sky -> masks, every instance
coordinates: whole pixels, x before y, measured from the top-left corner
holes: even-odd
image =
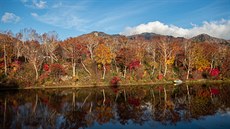
[[[185,37],[189,38],[202,33],[205,33],[215,37],[226,39],[230,39],[230,0],[0,0],[0,32],[11,30],[14,34],[25,28],[30,28],[34,29],[41,34],[46,32],[55,31],[59,34],[59,39],[63,40],[69,37],[73,37],[92,32],[93,31],[101,31],[110,34],[117,34],[130,35],[148,32],[166,35],[171,35],[177,37]]]

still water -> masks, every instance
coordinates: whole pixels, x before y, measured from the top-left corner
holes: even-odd
[[[108,87],[92,88],[70,89],[46,90],[25,90],[4,92],[0,91],[0,128],[7,129],[7,128],[18,129],[72,129],[85,128],[94,129],[98,128],[103,129],[124,129],[128,128],[133,129],[138,129],[142,128],[147,129],[166,129],[170,128],[193,129],[230,129],[230,84],[204,84],[202,85],[182,85],[178,86],[166,85],[148,86],[126,87]]]

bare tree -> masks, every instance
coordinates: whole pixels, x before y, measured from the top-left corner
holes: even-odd
[[[44,50],[43,48],[43,50],[45,54],[45,58],[49,58],[51,63],[55,63],[53,62],[58,60],[55,54],[54,53],[56,46],[56,44],[54,43],[56,43],[58,38],[58,34],[54,31],[50,31],[52,32],[44,33],[41,37],[43,45]]]

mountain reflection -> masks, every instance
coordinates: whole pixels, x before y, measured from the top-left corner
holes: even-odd
[[[2,92],[0,96],[0,128],[11,128],[24,129],[43,128],[47,129],[60,128],[97,128],[97,126],[102,126],[109,124],[116,126],[137,125],[142,126],[149,124],[159,123],[166,126],[173,125],[177,126],[177,123],[182,122],[191,122],[195,120],[200,120],[207,116],[211,116],[218,113],[226,115],[230,108],[230,102],[228,99],[230,96],[230,87],[226,84],[216,84],[214,85],[190,85],[170,86],[172,85],[128,87],[112,88],[108,87],[104,88],[90,88],[69,90],[65,89],[59,90],[27,90],[11,93],[13,92]]]

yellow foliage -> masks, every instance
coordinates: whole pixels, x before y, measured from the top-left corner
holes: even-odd
[[[97,63],[100,63],[104,65],[106,64],[110,64],[114,56],[115,55],[111,52],[110,48],[103,44],[99,44],[95,50],[95,59]]]
[[[171,58],[166,61],[167,66],[168,65],[170,65],[174,63],[175,58],[173,57]]]
[[[197,69],[198,70],[203,70],[208,67],[209,67],[210,63],[205,57],[204,55],[205,55],[203,48],[201,47],[197,44],[195,44],[192,49],[191,51],[192,51],[191,55],[193,59],[192,58],[192,63],[193,67]]]

